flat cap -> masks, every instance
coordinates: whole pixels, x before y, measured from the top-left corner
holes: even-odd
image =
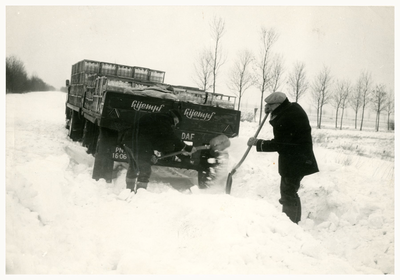
[[[285,94],[281,92],[274,92],[265,98],[264,101],[269,104],[280,104],[284,102],[286,98],[287,98]]]

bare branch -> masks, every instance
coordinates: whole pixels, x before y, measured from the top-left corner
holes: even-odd
[[[202,90],[206,91],[210,89],[212,85],[211,80],[213,66],[213,62],[211,50],[205,49],[199,54],[196,64],[194,65],[195,69],[195,75],[196,75],[194,79],[196,83]]]
[[[360,126],[360,130],[362,130],[363,126],[364,116],[366,104],[367,105],[370,101],[372,89],[371,91],[372,84],[372,81],[371,74],[367,71],[363,71],[359,79],[358,83],[360,87],[361,100],[362,112],[361,122]]]
[[[330,73],[330,71],[325,65],[324,67],[321,71],[315,78],[314,82],[312,86],[312,96],[317,108],[317,128],[321,128],[322,119],[323,111],[323,106],[327,104],[329,102],[331,93],[329,90],[329,88],[331,84],[332,77]]]
[[[372,102],[372,106],[376,113],[376,117],[375,130],[379,132],[380,116],[381,112],[385,109],[386,105],[387,97],[387,92],[385,88],[385,85],[381,84],[377,84],[372,92],[372,96],[371,100]]]
[[[268,88],[271,93],[276,91],[280,88],[282,80],[282,76],[284,71],[283,63],[283,59],[281,55],[275,55],[272,62],[271,73],[270,84],[269,82]]]
[[[305,93],[308,88],[308,83],[306,79],[305,64],[301,62],[296,62],[294,66],[293,72],[289,75],[288,82],[288,84],[290,89],[289,94],[297,103],[299,100]]]
[[[232,68],[228,86],[238,97],[238,110],[240,110],[241,99],[247,89],[253,85],[254,80],[250,70],[251,63],[254,61],[254,57],[249,50],[240,51],[237,59],[234,64],[233,68]]]
[[[268,87],[271,81],[271,74],[272,64],[271,57],[272,57],[271,53],[271,49],[274,43],[278,40],[279,36],[273,28],[267,29],[262,26],[260,34],[261,46],[259,56],[255,65],[257,75],[255,77],[255,83],[261,93],[260,108],[260,117],[259,121],[261,122],[263,111],[263,106],[264,94]]]
[[[225,33],[225,21],[221,18],[214,17],[210,25],[211,31],[211,36],[215,43],[214,47],[214,51],[212,56],[213,62],[213,68],[212,72],[213,76],[213,83],[212,87],[213,89],[213,93],[215,93],[217,77],[218,72],[220,68],[225,62],[221,54],[222,52],[220,45],[220,41],[223,36]]]

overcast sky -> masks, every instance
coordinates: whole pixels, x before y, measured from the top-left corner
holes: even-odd
[[[312,81],[325,64],[330,69],[333,77],[339,79],[349,79],[353,84],[364,70],[370,71],[374,83],[384,83],[388,89],[394,90],[394,4],[387,6],[343,6],[339,7],[327,6],[322,7],[306,6],[134,6],[6,6],[6,56],[15,55],[23,62],[29,75],[35,74],[47,83],[57,88],[64,85],[66,79],[70,79],[71,65],[83,59],[89,59],[150,68],[166,71],[165,82],[170,84],[196,86],[193,79],[195,58],[203,48],[212,46],[210,31],[210,22],[215,15],[225,21],[226,32],[220,41],[227,59],[222,67],[217,82],[217,92],[232,94],[226,87],[230,70],[239,50],[248,49],[257,55],[260,45],[259,33],[261,26],[268,28],[273,27],[280,36],[273,48],[273,52],[281,54],[284,59],[286,74],[291,71],[294,63],[298,61],[305,63],[308,79]],[[256,89],[251,89],[245,95],[254,99],[259,98]],[[375,1],[377,5],[386,1]]]

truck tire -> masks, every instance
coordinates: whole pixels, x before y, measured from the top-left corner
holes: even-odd
[[[198,188],[203,189],[211,187],[212,183],[212,182],[215,178],[215,174],[213,172],[218,163],[216,162],[214,163],[209,161],[210,158],[213,158],[218,157],[218,153],[209,150],[205,150],[201,152],[200,161],[198,171]]]
[[[198,170],[198,187],[201,189],[205,189],[209,187],[210,186],[211,178],[209,177],[210,173],[210,170],[206,168],[203,168]]]
[[[99,129],[97,125],[93,123],[88,120],[85,120],[85,125],[84,125],[82,141],[82,146],[83,146],[87,148],[87,153],[90,154],[94,155],[96,151],[96,148],[99,135]]]
[[[93,169],[92,178],[96,180],[105,179],[107,183],[112,183],[114,161],[112,157],[112,154],[117,143],[118,135],[117,131],[102,127],[99,127],[99,134],[95,156],[94,166]]]
[[[74,141],[78,141],[81,140],[83,133],[83,122],[80,118],[79,113],[76,111],[72,110],[71,117],[69,124],[69,132],[68,136]]]
[[[71,117],[71,112],[72,110],[66,106],[65,112],[66,118],[65,128],[68,130],[69,130]]]
[[[218,180],[218,184],[223,177],[227,172],[227,166],[229,155],[226,151],[219,152],[213,152],[211,151],[204,154],[204,159],[202,154],[200,163],[200,167],[198,170],[198,185],[200,189],[209,188]]]

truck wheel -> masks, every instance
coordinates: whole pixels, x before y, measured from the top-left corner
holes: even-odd
[[[66,106],[65,112],[66,118],[65,128],[69,130],[71,117],[71,112],[72,110]]]
[[[203,154],[200,161],[200,167],[198,170],[198,185],[200,189],[208,188],[211,187],[214,181],[222,179],[223,174],[227,174],[227,164],[229,156],[228,152],[214,152],[210,151],[205,153],[203,159]]]
[[[209,187],[209,180],[210,182],[209,173],[209,169],[208,171],[205,167],[204,169],[199,169],[198,172],[198,186],[200,189],[204,189]]]
[[[107,183],[111,183],[112,181],[114,161],[112,157],[112,154],[117,143],[118,136],[118,132],[104,127],[100,127],[99,130],[98,143],[95,155],[94,167],[93,168],[92,178],[96,180],[105,179]]]
[[[96,151],[97,140],[99,135],[99,130],[98,126],[87,120],[85,120],[85,125],[84,125],[82,141],[82,146],[86,147],[87,149],[87,153],[90,154],[94,155]]]
[[[198,185],[200,189],[203,189],[208,188],[211,186],[212,182],[215,178],[215,171],[214,173],[215,168],[218,164],[217,162],[213,162],[208,159],[219,157],[218,156],[218,154],[212,151],[208,151],[206,150],[201,153],[199,166],[198,173]]]
[[[72,109],[71,118],[69,124],[69,137],[74,141],[78,141],[82,138],[83,132],[83,122],[79,117],[79,113],[73,110]]]

